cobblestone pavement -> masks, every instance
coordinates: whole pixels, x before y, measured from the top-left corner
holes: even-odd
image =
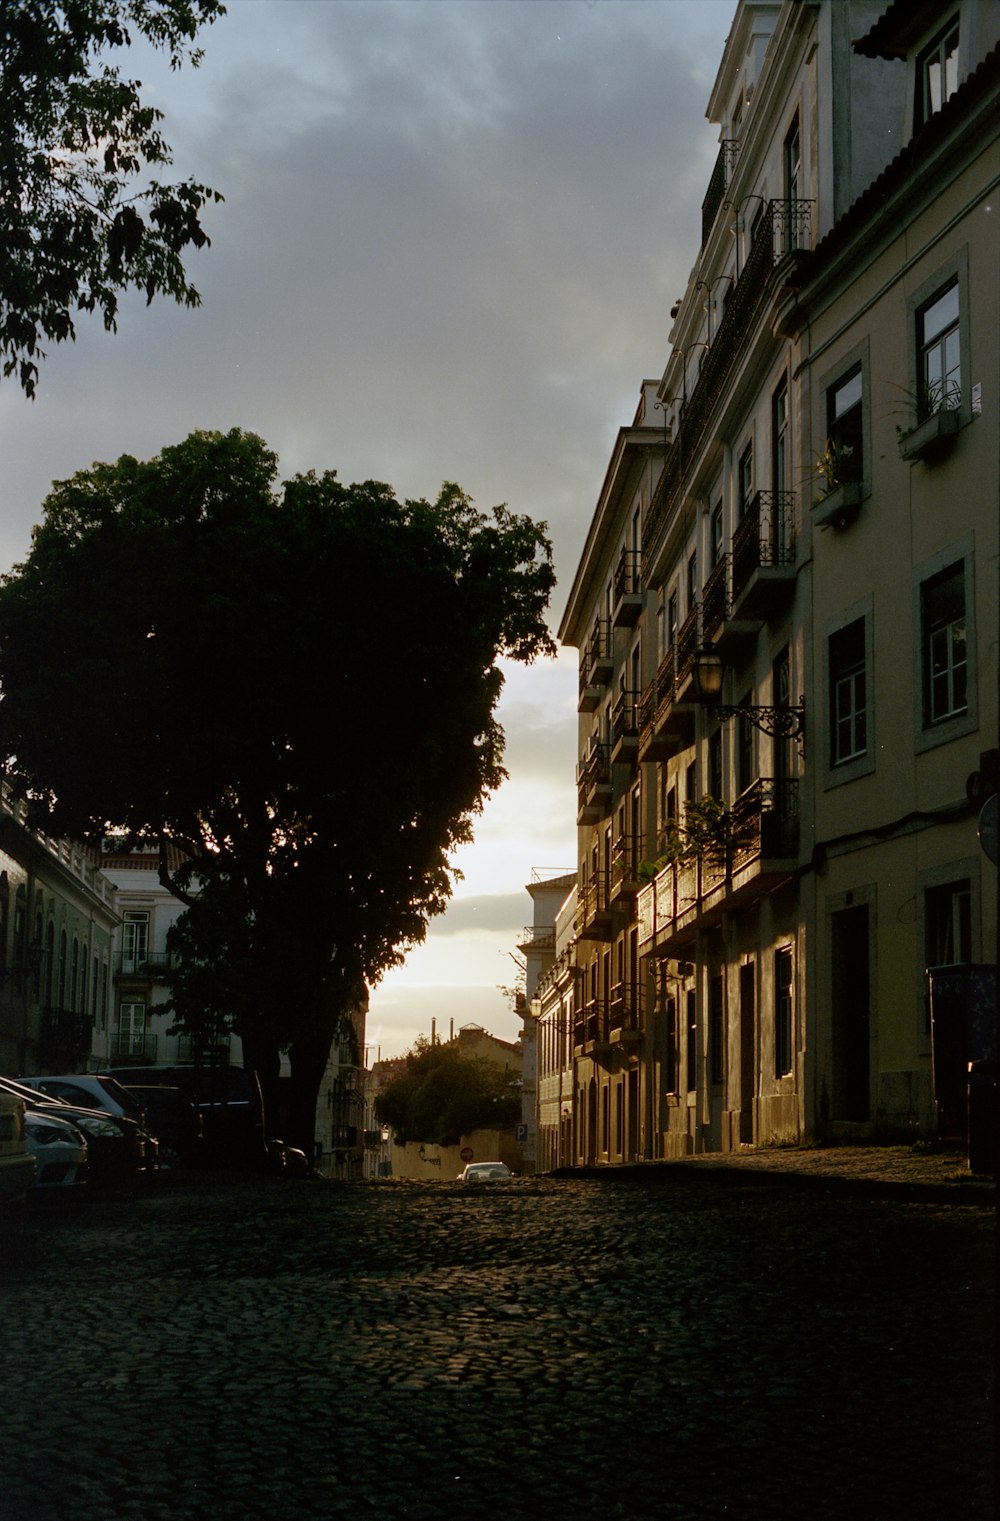
[[[354,1521],[526,1521],[564,1515],[578,1521],[974,1521],[993,1516],[991,1395],[994,1246],[990,1198],[871,1197],[865,1192],[765,1186],[748,1176],[680,1166],[633,1177],[524,1180],[486,1191],[445,1184],[282,1182],[279,1178],[170,1175],[146,1194],[46,1201],[0,1223],[0,1516],[5,1521],[305,1521],[348,1516]]]

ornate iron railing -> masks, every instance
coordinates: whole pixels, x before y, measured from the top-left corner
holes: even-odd
[[[702,205],[702,245],[706,242],[722,205],[739,151],[740,145],[739,140],[723,139]]]
[[[680,410],[677,429],[650,507],[644,535],[647,555],[654,552],[690,463],[732,371],[746,349],[747,339],[769,290],[776,264],[790,252],[808,247],[810,241],[812,202],[801,200],[782,201],[771,200],[760,219],[743,269],[732,290],[722,319],[702,363],[698,379],[692,393]]]
[[[795,566],[795,494],[788,492],[759,491],[755,494],[744,517],[735,530],[732,543],[732,598],[735,603],[757,569],[763,566]]]
[[[728,594],[728,577],[729,555],[723,555],[704,585],[702,597],[702,637],[705,642],[710,642],[712,638],[724,624],[729,611]]]

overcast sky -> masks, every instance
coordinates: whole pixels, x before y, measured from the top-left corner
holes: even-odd
[[[433,496],[444,479],[458,481],[484,509],[500,501],[549,524],[559,577],[550,620],[557,626],[618,427],[632,420],[642,378],[663,373],[670,307],[683,290],[698,247],[700,208],[719,142],[703,116],[736,0],[230,0],[228,15],[203,34],[204,64],[175,74],[143,53],[122,66],[164,112],[178,178],[193,175],[226,196],[207,216],[213,246],[187,260],[204,305],[191,312],[164,301],[125,300],[117,335],[82,317],[76,344],[51,349],[34,404],[9,380],[0,389],[0,569],[22,559],[51,481],[125,453],[147,458],[198,428],[255,430],[279,453],[282,475],[335,468],[344,480],[385,479],[402,497]],[[368,1031],[372,1057],[398,1054],[431,1026],[477,1022],[510,1040],[518,1029],[497,985],[514,983],[513,953],[532,912],[525,886],[534,871],[575,867],[576,652],[564,650],[558,661],[510,671],[502,709],[509,775],[457,862],[465,874],[447,914],[433,923],[427,942],[373,992]]]

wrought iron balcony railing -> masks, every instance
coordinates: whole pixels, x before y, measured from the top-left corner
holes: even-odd
[[[751,332],[771,288],[775,267],[791,252],[807,248],[811,239],[811,200],[771,200],[760,219],[744,267],[732,289],[722,320],[702,361],[699,377],[691,394],[681,408],[678,423],[648,514],[644,537],[647,554],[655,551],[683,482],[685,469],[691,465],[716,405],[720,402],[733,369],[746,352]]]
[[[732,603],[737,603],[754,573],[762,567],[795,567],[795,509],[796,501],[794,493],[760,491],[755,494],[745,515],[734,532],[732,546]]]
[[[702,206],[702,245],[706,242],[722,205],[739,151],[740,145],[739,140],[725,139],[721,142],[719,151]]]

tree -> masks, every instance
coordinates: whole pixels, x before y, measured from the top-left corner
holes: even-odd
[[[445,485],[436,501],[397,501],[389,486],[371,482],[345,487],[333,474],[297,476],[278,491],[276,459],[259,438],[236,431],[197,434],[146,463],[127,456],[55,484],[27,559],[0,583],[0,747],[10,778],[36,805],[50,831],[94,840],[113,828],[166,842],[189,863],[176,871],[162,852],[162,879],[190,908],[185,934],[202,987],[184,1007],[203,1001],[242,1035],[247,1056],[269,1082],[284,1048],[291,1058],[298,1144],[312,1144],[312,1115],[333,1032],[371,983],[424,936],[428,919],[445,908],[454,881],[448,853],[471,836],[474,817],[502,779],[503,733],[493,714],[503,684],[500,657],[527,662],[554,649],[543,619],[554,576],[545,528],[500,506],[483,515],[455,485]]]
[[[181,256],[189,244],[199,248],[209,241],[199,218],[203,205],[222,196],[192,179],[169,186],[154,180],[141,189],[136,178],[146,169],[170,165],[172,154],[158,127],[163,113],[142,103],[139,82],[125,79],[107,54],[130,45],[132,30],[169,54],[172,67],[201,61],[193,43],[199,28],[225,12],[220,0],[6,0],[0,11],[0,350],[5,378],[16,372],[25,394],[34,397],[45,340],[60,342],[75,337],[74,312],[100,312],[108,331],[116,328],[119,293],[131,287],[145,292],[149,303],[159,293],[192,307],[201,299],[186,277]]]
[[[406,1057],[405,1070],[386,1085],[375,1101],[375,1111],[380,1123],[391,1126],[398,1144],[411,1141],[450,1146],[477,1129],[506,1129],[520,1120],[521,1104],[519,1076],[484,1058],[466,1058],[455,1045],[431,1043],[421,1037]]]

